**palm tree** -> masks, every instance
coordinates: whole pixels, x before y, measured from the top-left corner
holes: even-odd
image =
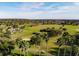
[[[0,40],[0,51],[2,54],[3,55],[12,55],[12,52],[11,52],[15,47],[15,42],[13,40],[9,40],[3,39],[5,40]]]
[[[69,40],[70,35],[67,31],[65,32],[64,32],[62,36],[64,41],[65,48],[64,49],[64,57],[66,55],[66,51]]]
[[[28,53],[29,51],[28,50],[30,46],[30,45],[28,41],[24,41],[24,57],[26,54],[28,57]],[[26,53],[27,50],[27,54]]]
[[[75,51],[77,51],[76,56],[79,56],[79,48],[77,46],[77,50]]]
[[[59,48],[58,52],[58,56],[60,52],[60,48],[63,44],[65,46],[64,51],[64,57],[66,54],[66,46],[68,42],[69,38],[68,40],[69,36],[69,33],[68,32],[64,32],[61,38],[58,39],[57,42],[59,45],[58,49]]]
[[[60,38],[57,40],[58,46],[59,44],[58,49],[58,57],[60,54],[60,49],[63,44],[63,40],[64,39]]]
[[[22,44],[22,38],[17,38],[16,41],[16,43],[18,47],[20,50],[20,54],[21,56],[21,52],[23,47],[21,44]]]
[[[9,41],[8,44],[9,53],[11,56],[11,50],[15,48],[15,41],[11,40],[13,41]]]
[[[31,37],[30,44],[35,46],[36,47],[38,46],[36,45],[40,46],[41,38],[42,40],[40,33],[33,33],[33,36]],[[35,52],[34,51],[34,53],[35,53]]]
[[[46,49],[48,52],[48,41],[49,39],[47,35],[45,39],[46,45]]]

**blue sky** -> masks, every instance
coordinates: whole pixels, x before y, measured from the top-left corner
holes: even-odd
[[[19,18],[34,19],[79,19],[79,3],[77,2],[0,2],[0,18]]]

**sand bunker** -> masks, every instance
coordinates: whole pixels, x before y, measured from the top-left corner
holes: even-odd
[[[79,29],[76,29],[76,31],[79,31]]]
[[[31,39],[29,38],[23,38],[23,40],[25,40],[29,41]]]

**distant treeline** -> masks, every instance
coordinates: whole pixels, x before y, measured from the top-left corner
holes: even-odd
[[[77,19],[78,20],[72,19],[67,20],[69,19],[0,19],[0,23],[17,23],[24,24],[25,23],[30,24],[28,23],[37,24],[73,24],[78,25],[79,24],[79,20]]]

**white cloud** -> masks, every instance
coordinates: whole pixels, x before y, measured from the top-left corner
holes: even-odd
[[[40,3],[33,3],[29,5],[23,4],[21,6],[17,6],[17,8],[19,8],[23,10],[31,10],[33,8],[41,8],[44,4],[44,2]]]
[[[74,5],[79,5],[79,2],[74,2]]]
[[[3,7],[1,5],[0,8],[4,8],[3,9],[5,8],[10,9],[11,7],[12,11],[5,11],[7,10],[3,11],[0,10],[0,18],[26,18],[35,19],[40,18],[38,19],[42,18],[47,19],[53,18],[55,19],[59,18],[57,19],[61,18],[60,19],[66,18],[65,19],[69,18],[67,19],[73,19],[71,18],[75,19],[79,19],[79,4],[78,6],[79,3],[74,3],[74,5],[71,5],[67,6],[69,5],[65,6],[58,6],[52,5],[44,7],[43,5],[46,3],[38,3],[40,4],[36,3],[31,4],[33,5],[28,5],[24,4],[20,6],[12,7],[8,6],[10,7],[6,6]],[[41,9],[46,9],[44,10],[40,10],[32,11],[32,8]],[[14,10],[17,9],[18,9],[18,11]],[[58,9],[55,9],[56,8]],[[28,10],[30,11],[27,11]],[[77,13],[76,14],[76,12],[77,12]]]

